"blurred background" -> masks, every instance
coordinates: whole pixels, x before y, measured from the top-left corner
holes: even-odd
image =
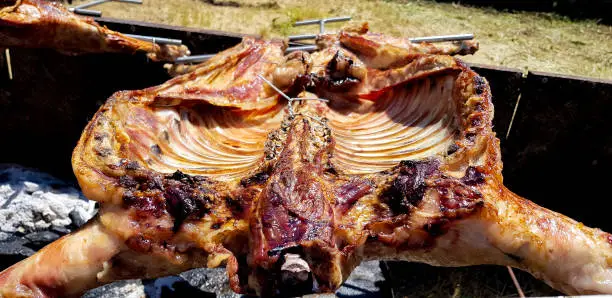
[[[316,26],[292,27],[293,21],[347,15],[353,16],[353,22],[370,22],[371,31],[409,37],[462,33],[473,33],[481,43],[481,50],[474,56],[464,58],[469,62],[482,63],[524,69],[612,79],[612,29],[610,25],[612,16],[612,0],[535,0],[513,1],[467,0],[458,2],[444,1],[366,0],[312,0],[306,1],[270,0],[146,0],[143,5],[110,2],[95,7],[104,12],[104,17],[124,19],[262,35],[268,37],[277,37],[303,33],[316,33]],[[325,26],[331,31],[339,29],[347,23],[332,23]],[[72,5],[85,3],[91,0],[73,0]]]

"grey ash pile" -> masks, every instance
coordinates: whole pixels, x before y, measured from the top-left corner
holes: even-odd
[[[79,191],[73,186],[44,173],[12,165],[0,165],[0,267],[4,268],[16,261],[31,255],[38,249],[77,228],[91,218],[95,212],[95,204],[85,199]]]

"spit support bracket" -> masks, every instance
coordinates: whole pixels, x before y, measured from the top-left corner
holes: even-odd
[[[102,12],[97,10],[91,10],[87,9],[87,8],[98,5],[108,2],[114,1],[115,2],[129,3],[138,4],[142,4],[144,0],[96,0],[86,3],[85,3],[68,9],[72,12],[78,14],[99,17],[102,15]]]
[[[350,16],[343,16],[341,17],[334,17],[318,19],[299,21],[294,23],[294,26],[299,26],[319,24],[319,34],[325,34],[325,23],[350,21],[353,18]],[[315,34],[305,34],[303,35],[295,35],[287,37],[290,41],[305,40],[314,39],[318,36]]]

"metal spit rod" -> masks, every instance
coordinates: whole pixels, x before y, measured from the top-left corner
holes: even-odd
[[[182,41],[178,39],[174,39],[159,37],[141,35],[129,34],[123,34],[126,36],[141,40],[150,42],[158,44],[162,44],[181,45]]]
[[[108,2],[119,2],[128,3],[139,4],[143,4],[143,1],[141,0],[96,0],[76,6],[75,8],[79,8],[82,9],[101,4]]]
[[[439,36],[420,37],[416,38],[409,38],[409,39],[412,43],[427,42],[433,42],[431,43],[438,42],[453,41],[470,40],[474,38],[474,35],[470,33],[470,34],[445,35]]]
[[[102,12],[100,11],[84,9],[76,8],[70,8],[69,10],[72,12],[77,14],[90,16],[99,17],[102,15]]]
[[[174,63],[181,64],[194,63],[198,63],[203,62],[211,58],[217,54],[205,54],[203,55],[195,55],[180,57],[175,60]],[[288,47],[285,52],[289,53],[297,51],[313,51],[317,49],[318,48],[314,45],[305,45],[307,46],[302,46]]]
[[[203,55],[195,55],[180,57],[175,60],[174,63],[181,64],[194,63],[198,63],[203,62],[211,58],[217,54],[205,54]]]
[[[306,34],[302,35],[296,35],[290,36],[287,38],[291,41],[306,40],[313,39],[314,39],[318,36],[315,34]]]
[[[317,46],[315,45],[304,45],[306,46],[301,46],[289,47],[286,49],[286,53],[289,53],[297,51],[313,51],[317,49]]]
[[[78,14],[85,15],[94,16],[98,17],[102,15],[102,11],[92,10],[87,10],[86,8],[112,1],[117,2],[130,3],[137,4],[141,4],[144,2],[141,0],[95,0],[90,2],[82,4],[72,8],[69,8],[70,11]]]
[[[429,42],[433,43],[437,42],[454,41],[470,40],[474,38],[474,34],[469,33],[467,34],[445,35],[437,36],[420,37],[414,38],[408,38],[412,43]],[[299,35],[289,36],[289,40],[293,41],[314,39],[318,36],[315,34],[307,34],[303,35]]]

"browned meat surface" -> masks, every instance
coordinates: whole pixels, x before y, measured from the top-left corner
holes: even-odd
[[[152,60],[170,61],[190,53],[185,46],[167,45],[161,45],[135,39],[113,31],[99,25],[92,18],[75,15],[57,2],[41,0],[0,0],[0,47],[31,48],[51,48],[67,54],[114,52],[128,53],[146,52]]]
[[[525,270],[567,294],[612,293],[612,236],[536,205],[504,188],[499,141],[492,130],[493,107],[488,82],[456,58],[436,53],[440,48],[423,53],[392,38],[353,31],[341,33],[317,52],[282,55],[283,43],[248,39],[197,67],[194,71],[145,90],[120,92],[113,95],[88,124],[73,154],[73,169],[85,196],[102,204],[99,215],[80,231],[59,240],[29,258],[0,273],[0,296],[54,297],[75,295],[85,290],[117,279],[146,278],[177,273],[191,268],[226,266],[233,290],[265,296],[335,291],[360,261],[368,259],[404,260],[442,266],[462,266],[480,264],[508,265]],[[258,74],[280,87],[291,97],[328,99],[287,101],[266,84]],[[391,45],[397,50],[382,50]]]

